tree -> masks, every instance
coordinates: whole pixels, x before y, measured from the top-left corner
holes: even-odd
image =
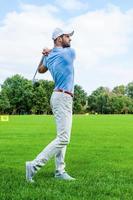
[[[98,88],[94,91],[92,93],[88,98],[88,111],[92,113],[99,113],[103,114],[103,113],[107,114],[111,112],[110,107],[110,96],[111,94],[108,88],[104,87],[100,87]]]
[[[41,80],[33,86],[32,82],[19,75],[14,75],[13,77],[7,78],[1,87],[0,94],[0,113],[5,114],[32,114],[30,113],[39,114],[53,114],[50,106],[50,100],[54,87],[54,81]],[[80,85],[75,85],[74,96],[73,109],[74,113],[85,113],[85,112],[105,114],[111,114],[115,113],[120,114],[129,113],[133,114],[133,81],[126,86],[122,85],[117,86],[111,91],[106,87],[100,87],[93,91],[92,94],[87,97],[87,94]]]
[[[31,111],[32,105],[33,89],[31,81],[28,80],[19,75],[14,75],[13,77],[9,78],[7,78],[3,84],[2,88],[2,92],[6,95],[10,103],[10,107],[9,114],[19,114],[30,113]]]
[[[37,114],[48,114],[50,111],[49,106],[50,108],[49,103],[49,99],[48,94],[49,96],[47,89],[48,91],[48,86],[47,88],[43,85],[45,85],[45,81],[41,80],[40,80],[37,86],[36,85],[32,87],[34,88],[33,95],[32,109],[32,113]],[[49,84],[47,83],[46,83],[47,85]]]
[[[114,93],[118,95],[125,95],[126,91],[126,89],[124,85],[121,85],[114,87],[115,88],[111,91]]]
[[[1,91],[0,94],[0,113],[3,114],[7,114],[10,108],[10,103],[8,98],[6,94],[3,93],[5,92]]]
[[[41,80],[42,87],[44,88],[46,94],[47,100],[47,104],[46,111],[47,109],[47,114],[52,114],[52,112],[50,104],[50,100],[54,87],[54,82],[52,81],[45,80]]]
[[[87,100],[87,94],[83,89],[81,86],[77,85],[75,85],[74,92],[74,96],[73,111],[75,113],[84,113],[86,112],[86,108],[87,104],[86,106]]]
[[[133,99],[133,82],[130,82],[126,87],[126,92],[127,96]]]
[[[113,94],[110,101],[112,102],[110,102],[112,113],[117,114],[133,113],[133,101],[128,97],[123,95],[119,95]]]

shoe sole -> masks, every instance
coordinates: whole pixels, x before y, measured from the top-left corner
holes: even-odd
[[[59,180],[70,181],[75,181],[77,179],[73,178],[71,179],[67,178],[69,179],[65,178],[67,179],[64,178],[55,176],[55,178]]]

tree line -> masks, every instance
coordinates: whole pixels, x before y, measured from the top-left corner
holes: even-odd
[[[50,103],[50,98],[54,88],[54,82],[46,80],[40,80],[33,85],[31,80],[29,80],[17,74],[11,77],[7,78],[4,82],[1,87],[0,96],[0,114],[52,114]],[[78,114],[90,113],[93,114],[97,113],[100,114],[133,114],[133,82],[131,82],[126,86],[122,85],[114,87],[111,91],[108,87],[99,87],[88,96],[82,87],[78,85],[75,85],[74,94],[73,113]]]

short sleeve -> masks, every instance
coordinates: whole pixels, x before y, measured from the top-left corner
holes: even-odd
[[[69,47],[70,48],[64,48],[65,57],[68,59],[69,58],[70,60],[70,57],[73,61],[74,60],[76,56],[75,55],[75,50]]]
[[[76,58],[76,54],[74,49],[70,48],[71,49],[71,53],[74,60]]]

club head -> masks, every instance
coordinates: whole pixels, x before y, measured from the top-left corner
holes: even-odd
[[[36,87],[38,87],[40,84],[38,80],[39,79],[33,79],[32,81],[32,85]]]

